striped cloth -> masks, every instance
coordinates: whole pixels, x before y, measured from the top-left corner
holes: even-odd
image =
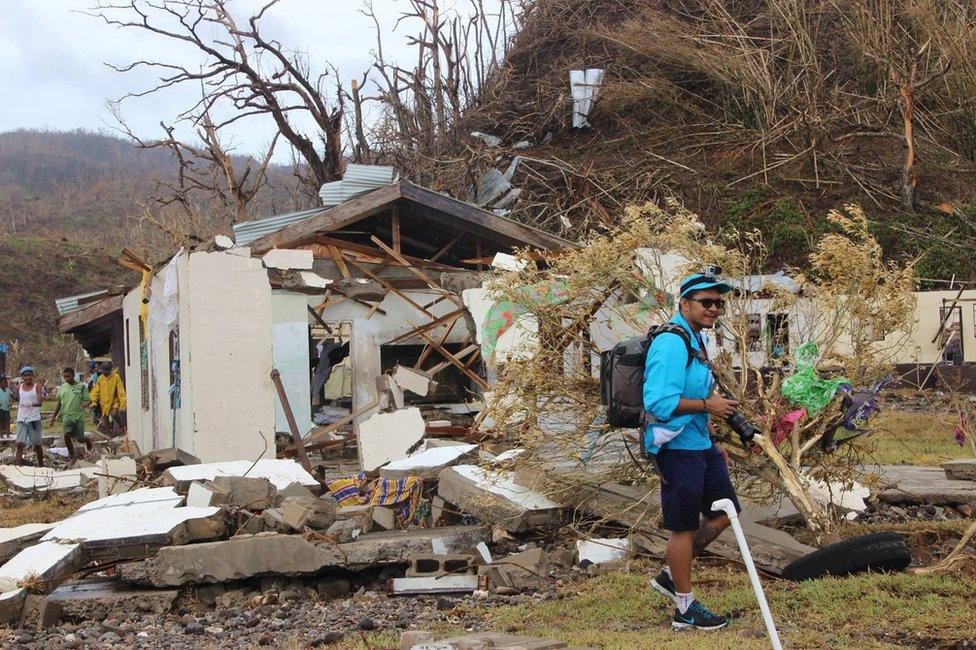
[[[401,527],[413,523],[421,503],[423,484],[422,478],[410,476],[394,480],[379,478],[369,482],[362,473],[354,477],[333,480],[326,485],[341,507],[366,504],[393,508]]]

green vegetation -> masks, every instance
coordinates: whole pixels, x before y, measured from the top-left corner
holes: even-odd
[[[898,464],[939,465],[949,460],[974,456],[969,445],[961,447],[954,442],[952,433],[956,422],[954,416],[947,413],[883,410],[871,426],[875,431],[868,441],[869,456],[865,461],[880,464]]]

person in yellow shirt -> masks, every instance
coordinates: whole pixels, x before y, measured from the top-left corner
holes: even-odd
[[[100,375],[90,392],[90,400],[93,408],[98,407],[101,413],[101,419],[98,425],[98,430],[110,436],[123,435],[126,431],[125,411],[126,407],[126,393],[121,377],[114,370],[111,362],[102,362],[100,370]]]

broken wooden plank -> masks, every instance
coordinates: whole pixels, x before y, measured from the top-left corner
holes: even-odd
[[[468,368],[453,354],[438,344],[423,332],[419,334],[428,344],[448,361],[464,373],[467,377],[473,381],[484,390],[488,390],[488,383]]]

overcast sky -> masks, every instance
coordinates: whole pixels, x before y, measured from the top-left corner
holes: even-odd
[[[111,129],[115,122],[105,103],[130,91],[152,87],[155,78],[151,69],[121,74],[107,67],[105,63],[122,65],[137,59],[177,61],[192,67],[203,61],[200,54],[192,48],[182,49],[163,37],[154,37],[142,30],[117,28],[83,14],[96,0],[0,0],[0,132],[20,128],[72,129]],[[368,68],[375,39],[370,19],[360,14],[361,0],[285,0],[270,10],[262,24],[267,33],[291,47],[307,51],[316,69],[327,61],[338,67],[344,80],[359,76]],[[170,121],[197,98],[200,92],[190,86],[124,102],[123,115],[141,136],[156,137],[160,120]],[[239,153],[257,151],[269,141],[273,128],[265,122],[251,120],[233,134]],[[391,31],[407,0],[374,0],[374,8],[385,30]],[[397,33],[386,34],[383,47],[388,58],[407,56],[406,27]],[[261,0],[234,0],[232,6],[242,21],[250,15],[250,9],[265,3]]]

